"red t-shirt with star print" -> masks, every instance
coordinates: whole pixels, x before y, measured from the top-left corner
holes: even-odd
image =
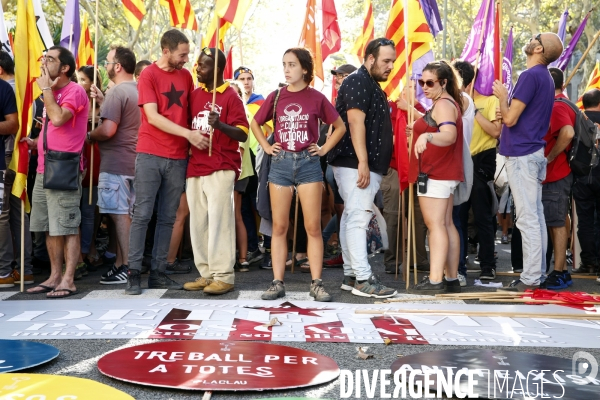
[[[188,104],[190,95],[194,88],[192,77],[189,71],[185,69],[168,72],[163,70],[154,63],[144,69],[138,80],[138,89],[139,93],[138,104],[141,108],[142,121],[139,130],[136,152],[149,154],[171,159],[185,159],[188,155],[189,144],[187,139],[167,133],[151,125],[148,120],[143,108],[144,104],[153,103],[157,104],[158,113],[166,118],[187,129],[190,121]]]

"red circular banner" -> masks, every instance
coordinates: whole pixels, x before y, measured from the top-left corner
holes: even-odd
[[[315,385],[331,381],[339,376],[340,371],[338,365],[333,359],[311,352],[291,347],[255,342],[232,342],[200,340],[151,343],[118,350],[107,354],[98,361],[98,367],[101,373],[113,378],[143,385],[195,390],[226,391],[283,389]]]

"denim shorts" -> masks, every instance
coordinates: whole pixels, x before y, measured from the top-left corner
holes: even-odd
[[[273,184],[287,187],[323,181],[323,173],[321,168],[319,156],[311,156],[307,149],[299,152],[291,152],[280,150],[278,154],[272,156],[268,181]]]
[[[119,175],[103,172],[99,174],[98,187],[98,206],[101,214],[110,214],[131,215],[135,199],[135,192],[133,186],[133,176]]]

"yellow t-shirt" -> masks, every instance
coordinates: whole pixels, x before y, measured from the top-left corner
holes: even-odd
[[[484,131],[477,121],[476,119],[475,119],[470,148],[470,152],[472,156],[489,149],[495,148],[497,144],[497,140]],[[476,108],[482,115],[490,121],[496,120],[496,110],[499,105],[499,101],[497,97],[493,96],[484,96],[475,92],[473,100]]]

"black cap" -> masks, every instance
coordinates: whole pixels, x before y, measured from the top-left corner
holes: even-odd
[[[357,70],[358,69],[354,66],[350,64],[345,64],[340,66],[335,69],[331,70],[332,75],[343,74],[349,74]]]

